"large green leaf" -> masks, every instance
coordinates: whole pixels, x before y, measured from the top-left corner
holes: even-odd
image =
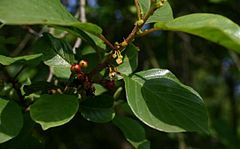
[[[208,132],[208,121],[207,112],[203,101],[201,97],[192,89],[180,83],[177,79],[172,73],[167,70],[157,69],[153,69],[137,73],[131,77],[124,76],[125,85],[128,103],[136,116],[146,124],[151,127],[161,131],[170,132],[195,131]]]
[[[59,126],[64,124],[70,121],[74,116],[78,110],[79,105],[78,102],[78,98],[74,96],[61,94],[52,95],[48,95],[44,94],[46,95],[41,95],[39,99],[34,103],[30,106],[30,114],[32,119],[36,122],[40,124],[44,131],[45,130],[49,128]]]
[[[63,29],[79,37],[85,41],[89,44],[90,44],[98,53],[100,48],[102,52],[105,50],[102,50],[106,48],[106,46],[103,41],[96,36],[92,34],[85,32],[77,28],[73,27],[66,27],[64,28],[60,27],[60,29]]]
[[[124,117],[116,116],[113,121],[113,122],[123,133],[125,137],[128,141],[130,143],[137,149],[150,149],[150,142],[146,139],[145,132],[144,128],[140,125],[137,121],[127,117]]]
[[[17,57],[11,58],[13,57],[9,57],[2,55],[0,55],[0,64],[5,65],[10,65],[16,62],[23,63],[29,64],[28,63],[30,62],[28,61],[39,59],[41,59],[42,54],[36,54],[32,55],[29,55]]]
[[[146,23],[161,22],[167,22],[171,20],[173,20],[173,14],[172,9],[169,3],[167,1],[163,6],[155,11],[153,15],[149,17],[149,18],[146,22]]]
[[[33,130],[35,126],[35,122],[31,119],[29,112],[27,112],[23,114],[24,123],[23,127],[18,135],[14,138],[2,144],[0,144],[0,148],[3,149],[15,149],[19,148],[24,149],[44,149],[44,145],[43,142],[41,142],[39,138],[36,137],[36,133],[34,138],[33,134]]]
[[[101,123],[105,123],[110,121],[114,118],[115,114],[115,113],[112,107],[113,106],[113,102],[114,100],[112,96],[108,96],[108,95],[103,94],[101,95],[87,98],[84,102],[80,104],[80,109],[79,107],[82,116],[86,119],[93,122]]]
[[[61,78],[69,78],[70,74],[71,74],[70,69],[71,63],[72,65],[75,61],[75,58],[71,48],[69,44],[66,41],[55,38],[52,35],[48,34],[44,34],[43,43],[44,45],[42,50],[44,55],[44,63],[53,69],[53,74]]]
[[[139,3],[141,11],[143,14],[143,15],[147,13],[146,12],[150,9],[151,3],[151,1],[149,0],[139,0]]]
[[[5,142],[17,136],[22,128],[23,126],[23,118],[21,108],[14,102],[10,101],[0,98],[0,143],[1,143]]]
[[[240,27],[229,19],[219,15],[214,14],[210,14],[199,13],[195,14],[192,14],[180,17],[166,23],[160,22],[155,24],[155,28],[159,28],[161,30],[166,30],[179,31],[188,33],[199,36],[211,41],[219,44],[227,48],[240,52]]]
[[[96,25],[89,23],[81,23],[76,20],[64,7],[60,2],[60,0],[1,0],[0,3],[0,20],[3,24],[12,25],[23,25],[42,24],[51,25],[66,26],[70,26],[78,28],[95,34],[99,34],[102,32],[101,28]]]
[[[129,75],[137,69],[138,63],[138,53],[139,49],[135,46],[136,45],[130,44],[124,51],[122,54],[124,55],[123,59],[123,63],[119,66],[118,67],[118,71],[122,73],[122,74]]]

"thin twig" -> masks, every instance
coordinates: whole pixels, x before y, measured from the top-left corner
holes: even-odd
[[[139,25],[140,24],[135,23],[135,25],[131,32],[128,36],[124,41],[125,42],[128,44],[132,42],[136,36],[136,35],[140,28],[141,29],[147,20],[154,12],[154,11],[158,9],[159,7],[158,8],[155,4],[144,16],[143,19],[143,23]],[[89,76],[91,77],[95,75],[96,73],[100,71],[106,67],[108,66],[112,59],[113,59],[111,54],[109,54],[105,60],[94,69],[90,72]],[[112,47],[112,49],[121,51],[122,50],[126,47],[124,45],[123,47],[120,43],[120,47],[116,49],[108,40],[105,39],[107,38],[102,38],[105,36],[101,35],[98,37],[103,40],[108,46]]]
[[[51,82],[53,77],[53,68],[51,67],[49,67],[49,74],[47,80],[47,82]]]
[[[125,42],[130,43],[133,41],[136,36],[136,35],[139,30],[140,29],[141,29],[147,20],[159,7],[158,7],[154,5],[144,16],[143,19],[143,23],[140,25],[139,25],[135,23],[135,25],[132,31],[125,40]],[[124,49],[126,47],[122,47],[119,49],[120,51]]]
[[[145,30],[141,33],[136,35],[138,36],[136,37],[141,37],[151,33],[159,30],[158,28],[153,28]]]
[[[25,68],[23,65],[22,67],[13,78],[13,80],[17,80],[16,79],[19,75]]]
[[[25,27],[28,31],[30,33],[35,36],[39,38],[40,37],[41,37],[43,32],[43,28],[38,32],[31,28],[32,27],[26,26]]]
[[[114,50],[115,48],[109,40],[105,38],[105,36],[101,34],[102,35],[97,36],[103,41],[104,41],[104,43],[110,47],[110,48]]]
[[[143,18],[143,14],[140,7],[139,0],[134,0],[136,9],[137,9],[138,20],[142,19]]]
[[[14,77],[13,79],[9,73],[6,69],[6,68],[0,65],[0,66],[5,78],[6,78],[6,80],[10,82],[15,90],[18,96],[19,100],[19,104],[25,108],[27,108],[27,106],[23,95],[22,94],[21,90],[18,84],[17,80],[14,79]]]
[[[86,0],[80,0],[80,10],[79,8],[80,16],[80,21],[82,22],[86,22],[87,21],[86,16],[86,9],[85,11],[86,4]]]
[[[25,47],[32,37],[31,34],[27,33],[24,37],[22,41],[21,41],[16,49],[12,52],[11,56],[16,56],[20,54],[18,53],[22,53],[21,52]]]
[[[30,27],[29,26],[25,26],[22,28],[27,29],[28,32],[26,34],[23,39],[19,44],[17,48],[11,53],[11,56],[16,56],[20,54],[21,52],[32,38],[33,37],[32,35],[36,36],[35,37],[35,39],[37,39],[41,37],[43,32],[44,32],[44,27],[38,32],[34,30]]]
[[[80,0],[79,3],[79,11],[80,15],[79,20],[84,23],[85,22],[87,21],[86,16],[86,12],[85,8],[86,4],[86,0]],[[77,39],[74,45],[73,49],[73,53],[76,54],[76,49],[79,48],[82,42],[81,38],[77,38]]]

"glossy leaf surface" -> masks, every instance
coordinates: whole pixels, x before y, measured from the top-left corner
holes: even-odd
[[[227,18],[224,17],[220,15],[203,13],[195,13],[197,14],[192,14],[180,17],[166,23],[160,22],[155,24],[155,28],[159,28],[161,30],[179,31],[188,33],[201,37],[230,49],[240,52],[240,29],[239,25],[238,25]]]
[[[64,124],[70,121],[74,116],[78,110],[79,105],[78,102],[78,98],[74,96],[61,94],[57,95],[48,95],[44,94],[46,95],[41,95],[39,99],[31,105],[30,110],[30,114],[32,119],[36,122],[40,124],[43,130],[45,130],[49,128],[59,126]]]
[[[135,115],[142,121],[149,126],[158,130],[168,132],[196,131],[204,132],[208,132],[208,119],[206,109],[203,101],[201,97],[192,89],[182,84],[172,73],[167,70],[157,69],[153,69],[144,71],[137,73],[131,77],[124,76],[125,85],[128,103]]]

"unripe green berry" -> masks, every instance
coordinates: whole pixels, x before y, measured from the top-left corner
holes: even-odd
[[[128,44],[126,40],[124,40],[121,44],[122,47],[126,47]]]
[[[163,6],[164,5],[163,2],[160,1],[156,3],[155,6],[157,8],[159,8]]]

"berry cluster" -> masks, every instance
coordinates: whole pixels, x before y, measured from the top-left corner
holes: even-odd
[[[80,93],[83,97],[84,95],[89,96],[94,95],[95,87],[94,89],[92,81],[89,78],[84,71],[88,66],[88,62],[86,60],[82,60],[77,64],[72,64],[70,69],[72,73],[70,78],[73,78],[73,83],[77,89],[78,93]]]
[[[71,69],[70,67],[72,73],[76,73],[77,74],[82,72],[82,69],[87,68],[88,64],[89,63],[85,60],[82,60],[78,63],[80,64],[75,64],[71,65]]]
[[[82,97],[87,96],[94,96],[95,89],[93,85],[93,81],[88,75],[85,71],[88,66],[88,62],[85,60],[81,60],[80,62],[76,64],[72,64],[70,69],[72,73],[70,77],[71,80],[72,78],[72,87],[78,91],[76,92],[82,96]],[[99,79],[102,81],[96,81],[103,85],[106,89],[111,90],[113,90],[115,87],[115,83],[114,79],[116,71],[116,70],[110,67],[108,67],[107,72],[108,76],[107,78],[109,79]]]

